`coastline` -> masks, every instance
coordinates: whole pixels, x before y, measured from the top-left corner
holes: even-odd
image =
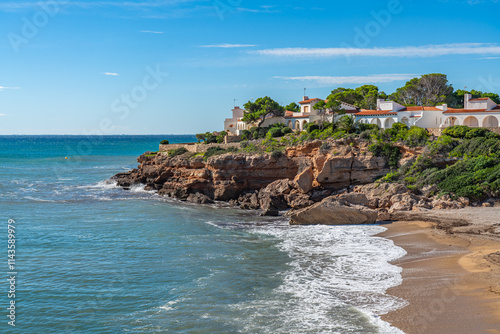
[[[395,221],[384,226],[389,229],[378,236],[393,240],[395,244],[405,249],[408,254],[392,263],[403,268],[403,283],[399,286],[390,288],[387,293],[407,300],[410,305],[380,317],[385,321],[402,330],[407,334],[432,333],[446,334],[477,333],[500,333],[500,263],[497,256],[487,258],[490,254],[500,251],[500,239],[472,233],[450,233],[435,228],[436,224],[429,222]],[[486,224],[489,216],[496,211],[500,212],[500,208],[487,208],[486,218],[477,212],[477,221]],[[450,218],[464,218],[464,213],[458,209],[444,213]]]

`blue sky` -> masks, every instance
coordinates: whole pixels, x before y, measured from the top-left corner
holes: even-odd
[[[389,94],[413,77],[429,73],[445,73],[456,89],[469,88],[500,93],[500,27],[498,16],[500,2],[496,0],[398,1],[284,1],[238,0],[102,1],[23,0],[0,2],[0,134],[181,134],[221,130],[224,118],[230,116],[233,104],[242,105],[252,98],[268,95],[283,104],[301,100],[305,87],[308,96],[325,98],[335,87],[356,87],[363,84],[375,84]]]

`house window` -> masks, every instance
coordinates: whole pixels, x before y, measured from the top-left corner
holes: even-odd
[[[304,113],[309,113],[309,106],[304,106]]]

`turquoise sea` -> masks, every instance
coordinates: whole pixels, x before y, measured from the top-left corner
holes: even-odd
[[[1,282],[0,333],[250,333],[403,333],[380,320],[379,315],[406,305],[405,301],[386,294],[388,288],[401,283],[401,269],[388,262],[406,254],[404,250],[375,234],[385,230],[383,226],[305,227],[290,227],[284,219],[259,218],[257,213],[228,208],[223,205],[199,206],[166,199],[136,186],[127,192],[106,181],[113,175],[137,167],[136,157],[146,151],[157,151],[160,140],[169,138],[171,143],[196,141],[193,136],[120,136],[98,137],[70,136],[0,136],[0,254]],[[16,259],[15,328],[9,325],[8,268],[8,219],[15,220]]]

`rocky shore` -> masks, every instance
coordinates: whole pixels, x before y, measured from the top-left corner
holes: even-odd
[[[246,210],[262,210],[262,215],[275,216],[286,210],[292,224],[352,224],[373,223],[377,220],[415,220],[415,216],[422,220],[441,222],[443,226],[459,226],[464,223],[428,214],[437,209],[460,209],[473,204],[466,198],[452,199],[448,196],[436,197],[436,188],[432,185],[418,191],[412,191],[402,184],[394,183],[379,183],[375,181],[389,172],[387,161],[382,157],[373,156],[367,149],[369,142],[359,139],[339,139],[341,140],[314,141],[288,149],[281,155],[268,154],[228,153],[204,159],[202,155],[185,154],[171,158],[167,153],[143,154],[138,158],[139,166],[131,171],[115,175],[113,179],[120,186],[125,188],[142,183],[147,190],[156,190],[161,195],[195,203],[206,204],[216,201],[225,201]],[[400,164],[413,160],[421,153],[418,149],[401,148],[402,156]],[[492,206],[491,202],[485,202],[477,205]]]

